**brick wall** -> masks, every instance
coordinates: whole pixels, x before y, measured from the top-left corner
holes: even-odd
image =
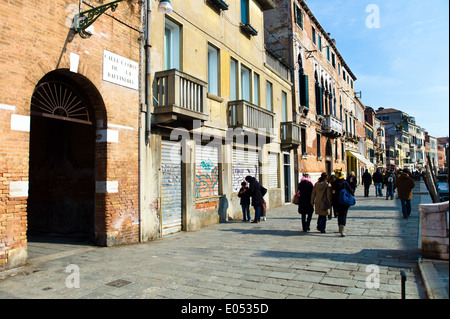
[[[84,39],[77,35],[72,39],[68,36],[72,13],[78,9],[78,1],[32,1],[18,0],[3,2],[0,8],[0,66],[2,70],[0,77],[0,157],[0,270],[25,263],[26,257],[27,235],[27,213],[30,130],[30,104],[33,91],[40,80],[53,70],[70,69],[70,52],[79,56],[78,73],[71,75],[89,96],[95,109],[97,136],[101,130],[109,130],[107,140],[97,140],[95,160],[97,194],[95,196],[95,230],[98,244],[109,245],[135,242],[139,240],[138,177],[138,133],[139,95],[137,90],[104,81],[102,75],[104,49],[139,63],[139,44],[140,8],[137,1],[123,1],[114,12],[108,11],[113,17],[104,14],[94,24],[94,33],[90,38]],[[91,4],[96,7],[106,2],[91,0]],[[91,8],[88,4],[82,4],[82,11]]]

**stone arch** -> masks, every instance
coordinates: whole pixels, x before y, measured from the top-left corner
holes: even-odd
[[[65,237],[82,234],[91,242],[98,242],[99,235],[105,232],[106,227],[104,194],[97,194],[95,181],[106,181],[107,155],[107,143],[97,143],[97,129],[107,125],[107,113],[103,99],[94,84],[86,76],[63,69],[56,69],[45,74],[37,83],[30,102],[31,119],[30,134],[29,196],[27,210],[27,217],[30,226],[28,236],[34,231],[42,234],[57,233]],[[77,116],[68,113],[74,110],[82,110],[76,112]]]

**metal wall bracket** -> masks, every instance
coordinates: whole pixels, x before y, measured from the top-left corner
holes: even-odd
[[[73,22],[74,27],[73,28],[76,34],[84,32],[86,28],[93,24],[101,15],[109,9],[114,12],[118,6],[118,2],[124,1],[122,0],[117,0],[106,4],[75,14]]]

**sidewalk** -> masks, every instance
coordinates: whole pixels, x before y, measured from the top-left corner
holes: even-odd
[[[311,232],[305,233],[301,231],[301,221],[296,206],[291,204],[268,211],[267,221],[256,224],[233,221],[203,228],[195,232],[181,232],[153,242],[109,248],[78,245],[43,243],[30,243],[29,250],[30,259],[28,266],[0,273],[0,298],[102,298],[139,298],[188,299],[221,298],[245,299],[254,298],[277,299],[401,299],[401,269],[406,272],[406,299],[426,299],[426,293],[418,266],[421,251],[418,247],[419,234],[418,195],[413,202],[413,213],[407,220],[403,220],[399,201],[375,198],[373,188],[369,198],[363,198],[361,186],[357,190],[357,204],[349,210],[347,226],[347,237],[340,237],[335,217],[327,222],[327,234],[321,234],[315,230],[317,216],[313,217]]]

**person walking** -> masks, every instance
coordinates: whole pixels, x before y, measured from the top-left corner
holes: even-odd
[[[353,189],[355,191],[357,186],[357,182],[355,174],[352,170],[347,178],[347,181],[349,184]]]
[[[253,221],[251,222],[254,223],[259,223],[260,221],[262,210],[263,203],[264,201],[263,196],[261,192],[261,186],[259,182],[257,181],[255,177],[250,176],[246,176],[245,179],[249,184],[249,188],[251,199],[252,197],[251,204],[254,208],[255,212],[255,216]]]
[[[242,187],[240,189],[238,193],[238,197],[240,197],[240,203],[242,208],[243,218],[243,222],[249,222],[251,221],[250,208],[250,192],[248,187],[247,186],[247,182],[243,181],[241,184]]]
[[[369,174],[367,168],[362,176],[362,183],[364,187],[364,197],[369,197],[369,192],[370,186],[372,183],[372,177],[370,173]]]
[[[332,195],[332,201],[333,209],[337,211],[338,217],[338,223],[339,231],[342,237],[346,236],[345,230],[348,210],[350,206],[343,204],[339,203],[339,196],[341,191],[345,188],[350,194],[354,196],[354,192],[352,188],[344,178],[344,175],[342,174],[342,170],[335,170],[335,174],[336,178],[335,182],[331,185]]]
[[[380,196],[381,197],[383,196],[382,192],[383,180],[383,176],[379,167],[373,175],[372,179],[375,186],[376,192],[376,197]]]
[[[310,231],[310,225],[314,209],[313,205],[311,203],[311,197],[313,189],[313,183],[308,174],[304,173],[302,178],[299,184],[297,189],[299,194],[298,213],[301,214],[302,224],[302,228],[304,232]]]
[[[388,170],[385,175],[384,178],[384,183],[386,186],[386,200],[390,199],[388,198],[390,197],[392,201],[394,197],[395,181],[396,180],[395,175],[393,171]]]
[[[406,219],[410,216],[411,212],[412,189],[416,186],[413,180],[409,175],[409,170],[405,169],[401,171],[399,176],[395,183],[396,189],[397,187],[398,197],[401,201],[402,210],[403,218]]]
[[[322,233],[326,233],[326,225],[327,217],[330,213],[331,201],[331,191],[328,182],[327,177],[327,173],[323,172],[320,177],[317,183],[314,185],[311,196],[311,206],[314,206],[315,214],[319,215],[317,223],[317,230]]]

